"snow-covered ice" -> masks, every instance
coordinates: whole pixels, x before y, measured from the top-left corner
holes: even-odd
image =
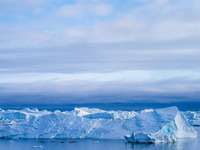
[[[53,112],[45,110],[41,111],[34,109],[30,109],[26,108],[22,110],[4,110],[0,109],[0,137],[3,138],[85,138],[108,139],[124,139],[124,136],[128,141],[137,142],[172,142],[176,140],[176,138],[196,138],[197,134],[195,130],[191,127],[183,113],[178,110],[177,107],[168,107],[170,108],[158,109],[154,109],[146,110],[138,112],[132,111],[107,111],[94,108],[76,108],[72,111],[68,111],[62,112],[57,110]]]

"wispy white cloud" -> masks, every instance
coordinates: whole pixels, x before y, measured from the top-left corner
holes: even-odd
[[[3,5],[16,6],[23,5],[21,6],[28,5],[32,5],[30,6],[34,5],[38,5],[42,4],[46,2],[48,2],[48,0],[17,0],[19,1],[11,0],[5,0],[7,1],[3,0],[0,0],[0,4]]]
[[[61,17],[72,18],[82,18],[86,16],[106,16],[111,14],[113,8],[112,5],[106,4],[93,4],[85,5],[87,4],[82,4],[76,3],[78,4],[65,5],[55,9],[53,13],[57,16]]]
[[[107,43],[130,42],[140,45],[147,43],[166,43],[165,46],[169,44],[169,42],[176,43],[180,46],[180,42],[186,44],[190,45],[191,41],[193,41],[193,45],[198,45],[199,41],[198,40],[200,36],[199,28],[200,24],[199,18],[200,16],[196,7],[192,1],[189,7],[187,1],[182,2],[178,1],[173,2],[169,1],[152,1],[140,5],[128,11],[123,13],[113,6],[109,4],[96,2],[87,4],[89,3],[78,2],[74,4],[67,4],[55,7],[54,10],[47,12],[42,20],[36,20],[26,24],[24,28],[17,28],[10,25],[7,27],[5,26],[1,35],[1,47],[8,47],[8,45],[12,45],[15,47],[28,47],[59,46],[64,46],[71,43],[77,43],[81,42],[90,43]],[[113,16],[106,20],[102,20],[97,16],[108,16],[111,12]],[[90,16],[96,16],[97,21],[90,25]],[[81,21],[73,21],[72,18],[81,19]],[[42,8],[37,8],[41,14]],[[14,29],[10,33],[10,28]],[[6,37],[10,38],[8,41]],[[50,15],[54,14],[54,17]],[[57,16],[63,16],[60,18]],[[65,19],[61,18],[65,16]]]
[[[0,17],[2,17],[4,15],[3,12],[0,11]]]
[[[196,70],[191,71],[183,70],[131,70],[127,71],[122,71],[107,73],[12,73],[7,74],[5,73],[0,75],[0,83],[24,83],[45,82],[58,82],[73,81],[77,82],[81,81],[86,82],[126,82],[124,83],[131,82],[138,82],[136,83],[145,82],[153,82],[165,80],[176,79],[184,79],[184,78],[188,80],[200,80],[200,71]]]

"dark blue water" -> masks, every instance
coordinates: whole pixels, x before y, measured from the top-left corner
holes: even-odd
[[[72,110],[76,107],[82,107],[97,108],[105,110],[122,110],[133,111],[131,110],[138,111],[152,108],[154,109],[159,108],[163,108],[172,106],[176,106],[178,107],[180,111],[188,111],[188,110],[192,111],[196,111],[200,110],[200,102],[177,102],[175,103],[97,103],[79,104],[23,104],[19,103],[5,104],[0,104],[0,108],[5,109],[22,109],[26,107],[31,108],[37,108],[40,110],[44,110],[44,109],[52,111],[57,110],[64,111],[68,111]]]
[[[54,139],[20,139],[16,140],[6,139],[1,139],[0,142],[0,150],[34,150],[38,149],[47,150],[199,150],[200,148],[200,129],[199,127],[195,127],[195,128],[198,133],[198,138],[196,139],[180,139],[178,140],[174,143],[167,143],[147,144],[136,144],[128,143],[127,144],[125,140],[106,140],[86,139],[77,139],[72,141],[76,141],[76,143],[68,143],[73,140],[71,139],[59,139],[53,140],[56,142],[50,142]],[[42,141],[45,143],[40,143],[40,141]]]

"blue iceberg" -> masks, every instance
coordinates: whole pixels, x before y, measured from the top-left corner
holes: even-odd
[[[169,107],[169,108],[145,110],[140,112],[130,111],[107,111],[99,109],[93,108],[76,108],[71,111],[66,111],[62,112],[57,110],[53,112],[45,110],[41,111],[34,109],[30,109],[26,108],[22,110],[0,110],[0,137],[3,138],[84,138],[107,139],[122,139],[126,138],[127,141],[132,142],[143,142],[147,143],[158,142],[174,142],[178,138],[197,138],[197,132],[191,127],[186,118],[184,114],[177,109],[177,107]]]

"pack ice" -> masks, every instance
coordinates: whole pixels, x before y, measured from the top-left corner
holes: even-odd
[[[135,142],[173,142],[177,138],[196,138],[197,134],[187,121],[183,113],[178,111],[177,107],[168,107],[170,108],[159,109],[155,109],[145,110],[140,112],[130,111],[107,111],[98,109],[80,108],[76,108],[72,111],[64,111],[66,112],[56,111],[52,112],[44,110],[39,112],[37,109],[30,109],[26,108],[22,110],[0,110],[0,137],[3,138],[85,138],[108,139],[124,139],[124,136],[128,141]]]

